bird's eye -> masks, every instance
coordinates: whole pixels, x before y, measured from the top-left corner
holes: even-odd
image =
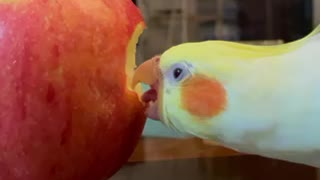
[[[175,84],[180,83],[180,82],[185,80],[192,75],[188,66],[184,62],[180,62],[171,66],[165,73],[166,74],[165,76],[167,80],[171,83]]]
[[[182,73],[184,71],[180,68],[175,68],[173,72],[173,75],[175,79],[178,79]]]

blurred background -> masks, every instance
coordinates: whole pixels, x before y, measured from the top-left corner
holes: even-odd
[[[252,44],[270,45],[288,42],[301,38],[312,31],[314,27],[320,24],[320,0],[135,0],[134,2],[140,9],[148,26],[140,38],[137,48],[137,65],[157,54],[160,54],[171,46],[186,42],[210,40],[222,40],[235,41]],[[317,169],[305,166],[257,156],[241,154],[229,149],[224,148],[218,144],[194,138],[185,138],[165,127],[161,123],[148,119],[141,139],[135,151],[126,166],[121,169],[111,180],[158,180],[169,179],[200,180],[204,179],[225,180],[272,180],[276,179],[305,180],[320,180],[320,173]]]
[[[310,32],[317,21],[317,5],[319,6],[318,0],[160,0],[135,0],[134,2],[138,5],[142,12],[148,27],[140,38],[139,45],[138,60],[140,62],[156,54],[161,53],[170,46],[189,41],[197,41],[217,39],[236,41],[249,41],[261,43],[278,43],[278,39],[285,42],[294,40],[299,38]]]

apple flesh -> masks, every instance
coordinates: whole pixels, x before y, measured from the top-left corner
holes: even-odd
[[[133,151],[142,132],[145,122],[144,109],[135,92],[129,88],[131,75],[134,67],[136,42],[144,27],[143,19],[137,7],[129,0],[0,0],[0,180],[98,180],[112,176],[128,159]]]

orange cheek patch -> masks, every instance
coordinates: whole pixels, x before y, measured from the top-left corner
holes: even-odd
[[[210,118],[217,115],[224,110],[226,103],[226,93],[224,88],[218,81],[210,79],[200,75],[196,75],[182,86],[182,92],[181,96],[182,100],[183,108],[193,115],[202,118]]]

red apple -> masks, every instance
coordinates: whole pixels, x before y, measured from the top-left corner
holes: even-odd
[[[143,111],[143,107],[134,91],[129,88],[131,75],[134,67],[136,43],[144,28],[143,19],[137,7],[129,0],[0,0],[0,180],[98,180],[113,175],[127,160],[133,151],[141,134],[146,120]]]

